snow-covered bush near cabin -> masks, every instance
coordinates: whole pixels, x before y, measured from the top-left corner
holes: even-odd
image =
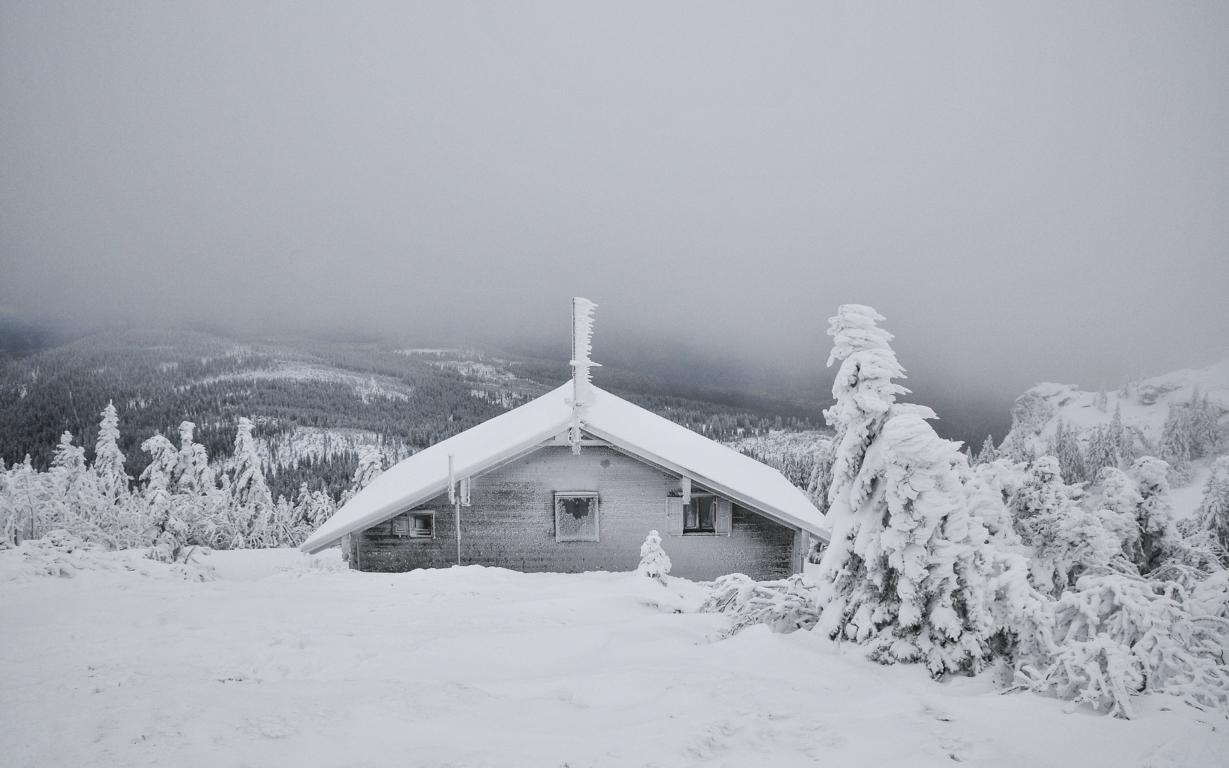
[[[1050,692],[1122,717],[1134,716],[1129,697],[1147,692],[1172,694],[1201,709],[1214,709],[1229,714],[1229,669],[1224,660],[1229,643],[1229,621],[1207,610],[1207,603],[1194,598],[1178,584],[1119,574],[1083,576],[1073,590],[1065,592],[1056,604],[1054,628],[1055,649],[1047,663],[1025,671],[1032,689]]]
[[[786,579],[758,582],[743,574],[735,573],[718,578],[712,585],[708,596],[698,610],[703,613],[721,613],[730,617],[730,624],[722,636],[729,637],[753,625],[764,624],[774,631],[787,633],[800,629],[811,629],[819,620],[818,590],[814,582],[804,575],[796,574]]]
[[[670,559],[661,546],[661,539],[659,533],[655,530],[651,530],[640,548],[640,559],[637,572],[641,576],[653,579],[664,584],[672,566]]]

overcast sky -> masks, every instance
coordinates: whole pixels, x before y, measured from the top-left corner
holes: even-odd
[[[841,302],[870,303],[886,315],[906,368],[967,388],[1017,391],[1041,379],[1117,385],[1122,375],[1211,362],[1229,352],[1229,3],[659,3],[70,3],[5,1],[0,7],[0,309],[80,322],[214,320],[250,328],[355,328],[507,338],[567,337],[568,296],[582,294],[600,303],[596,358],[604,339],[661,340],[752,364],[795,368],[823,364],[826,320]]]

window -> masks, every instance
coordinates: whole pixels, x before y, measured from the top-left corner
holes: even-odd
[[[393,519],[392,531],[393,535],[414,538],[434,538],[434,512],[429,510],[424,512],[413,512],[405,514]]]
[[[684,512],[683,533],[716,533],[716,510],[717,502],[715,496],[695,494],[691,498],[690,502],[685,505]]]
[[[596,492],[560,492],[555,494],[555,530],[557,542],[599,541],[598,512],[598,496]]]

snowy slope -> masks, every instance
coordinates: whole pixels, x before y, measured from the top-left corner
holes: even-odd
[[[0,582],[0,690],[4,691],[0,729],[4,765],[163,766],[293,765],[298,766],[865,766],[1216,766],[1229,754],[1226,723],[1161,696],[1138,699],[1139,720],[1127,722],[1068,708],[1065,703],[1028,694],[998,695],[983,677],[933,684],[919,667],[881,667],[864,660],[861,648],[837,648],[813,632],[777,636],[758,626],[726,641],[713,641],[728,619],[672,610],[697,603],[698,587],[675,579],[668,590],[624,574],[526,574],[476,567],[387,575],[341,571],[337,560],[306,557],[292,551],[236,551],[210,555],[218,580],[205,583],[156,578],[122,570]]]
[[[1017,398],[1012,413],[1012,430],[1005,444],[1017,435],[1030,439],[1039,451],[1044,451],[1046,443],[1053,436],[1060,421],[1084,435],[1095,426],[1109,424],[1116,410],[1120,409],[1123,424],[1134,433],[1138,445],[1143,453],[1151,453],[1160,437],[1171,405],[1188,404],[1196,393],[1219,405],[1226,412],[1221,421],[1223,428],[1229,429],[1229,358],[1204,368],[1181,370],[1127,384],[1121,389],[1106,392],[1103,405],[1097,404],[1101,393],[1079,389],[1072,385],[1049,383],[1039,384]]]
[[[1099,392],[1081,390],[1077,386],[1042,382],[1017,399],[1012,415],[1012,429],[1030,436],[1051,437],[1059,420],[1082,431],[1109,422],[1116,408],[1120,408],[1124,424],[1139,430],[1150,442],[1159,439],[1170,405],[1188,403],[1196,391],[1229,412],[1229,358],[1206,368],[1180,370],[1129,384],[1118,390],[1108,391],[1104,408],[1098,407]]]

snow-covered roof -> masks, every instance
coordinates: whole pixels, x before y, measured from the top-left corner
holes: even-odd
[[[572,419],[571,386],[569,382],[536,399],[412,455],[390,468],[346,504],[300,546],[310,554],[329,547],[347,534],[370,527],[448,491],[450,454],[453,458],[454,479],[476,476],[502,462],[521,456],[568,429]],[[827,523],[805,494],[774,469],[594,386],[592,400],[583,413],[583,430],[621,450],[680,475],[684,475],[747,508],[827,539]]]

